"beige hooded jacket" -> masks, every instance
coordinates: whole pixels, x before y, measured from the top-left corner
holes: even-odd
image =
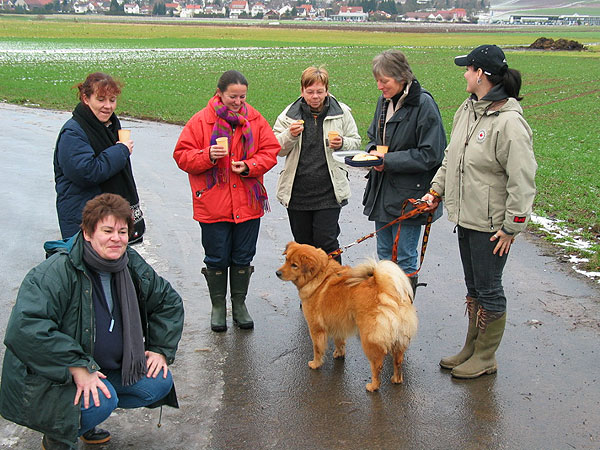
[[[443,196],[449,220],[465,228],[483,232],[494,232],[500,229],[510,234],[516,234],[524,230],[530,217],[536,191],[535,176],[537,167],[532,144],[532,131],[523,117],[521,106],[516,99],[510,98],[501,106],[491,101],[468,98],[455,113],[451,136],[442,165],[432,181],[432,188]]]

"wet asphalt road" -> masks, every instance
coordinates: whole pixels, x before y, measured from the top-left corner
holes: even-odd
[[[281,164],[265,177],[272,210],[263,220],[248,304],[257,326],[252,332],[232,328],[220,335],[209,330],[210,309],[206,285],[200,273],[202,262],[199,226],[193,220],[187,176],[177,168],[170,155],[182,127],[124,119],[136,144],[133,156],[134,172],[149,230],[139,251],[181,294],[187,307],[184,333],[173,369],[181,409],[163,409],[162,427],[158,428],[159,410],[118,411],[104,423],[114,436],[105,449],[384,449],[600,449],[600,287],[574,275],[534,236],[519,236],[504,274],[508,305],[507,328],[497,356],[500,372],[471,381],[457,381],[438,367],[439,358],[461,349],[466,329],[462,276],[455,236],[445,216],[434,224],[421,278],[429,286],[419,289],[416,301],[421,326],[404,360],[404,385],[391,385],[391,361],[385,361],[381,391],[371,394],[364,390],[371,373],[357,338],[349,340],[345,361],[333,361],[330,351],[323,367],[315,372],[306,366],[313,350],[294,286],[275,277],[285,245],[291,238],[286,213],[274,198],[275,183]],[[0,104],[0,120],[4,125],[0,133],[1,203],[0,228],[4,243],[0,258],[0,327],[3,334],[20,282],[28,270],[43,259],[42,242],[59,237],[54,202],[52,155],[57,132],[70,114]],[[358,169],[350,169],[354,196],[343,210],[341,243],[347,244],[373,230],[362,215],[360,201],[365,173]],[[40,449],[40,434],[0,419],[0,448]],[[344,252],[344,262],[354,264],[375,255],[374,238]]]

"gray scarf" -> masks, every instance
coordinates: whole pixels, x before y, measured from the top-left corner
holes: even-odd
[[[121,370],[122,384],[126,386],[134,384],[142,378],[147,372],[146,361],[141,321],[136,292],[128,267],[128,256],[126,252],[117,260],[107,260],[99,256],[88,241],[84,240],[83,260],[93,270],[113,273],[115,278],[116,296],[120,303],[122,318],[123,342],[123,356]]]

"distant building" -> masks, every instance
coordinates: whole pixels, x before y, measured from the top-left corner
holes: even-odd
[[[181,9],[180,13],[180,17],[183,18],[191,18],[204,12],[202,5],[190,4],[187,5]]]
[[[267,10],[264,4],[259,2],[255,4],[254,4],[251,9],[251,16],[253,17],[257,17],[255,16],[260,15],[264,16]]]
[[[124,4],[124,13],[127,14],[140,14],[140,6],[136,3],[127,3],[129,4]]]
[[[53,3],[53,0],[16,0],[14,4],[16,8],[17,7],[21,7],[27,11],[44,10],[47,4]]]
[[[317,12],[315,9],[311,4],[304,4],[298,7],[297,8],[297,16],[300,17],[304,17],[308,19],[316,18]]]
[[[342,6],[338,14],[336,15],[332,15],[331,18],[335,21],[365,22],[368,18],[368,14],[363,12],[363,8],[359,6]]]
[[[230,10],[229,17],[236,19],[243,13],[249,16],[250,11],[248,6],[248,2],[244,0],[233,0],[230,5]]]

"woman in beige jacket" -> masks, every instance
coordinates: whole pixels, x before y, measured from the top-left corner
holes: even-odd
[[[503,50],[493,45],[481,45],[466,55],[455,58],[455,65],[467,67],[464,76],[467,83],[467,90],[471,95],[459,108],[455,114],[451,136],[442,165],[432,181],[430,193],[423,197],[434,209],[443,197],[450,220],[457,224],[459,247],[467,291],[466,303],[469,319],[466,343],[458,355],[442,358],[439,365],[452,371],[452,376],[459,378],[475,378],[483,374],[497,372],[495,354],[503,335],[506,319],[506,299],[502,284],[502,274],[510,248],[517,234],[525,229],[530,216],[535,195],[535,175],[537,167],[533,150],[531,130],[524,118],[519,95],[521,77],[518,71],[508,68]]]
[[[333,158],[333,152],[344,150],[357,150],[361,144],[361,139],[349,107],[330,95],[328,89],[328,72],[323,68],[309,67],[303,71],[301,79],[301,97],[286,107],[276,120],[273,130],[281,146],[280,156],[286,157],[285,166],[279,177],[277,188],[277,198],[287,210],[292,233],[296,242],[315,246],[329,252],[336,250],[339,246],[338,238],[340,231],[338,222],[341,209],[347,202],[350,195],[348,176],[345,166]],[[341,263],[341,257],[335,258]]]

